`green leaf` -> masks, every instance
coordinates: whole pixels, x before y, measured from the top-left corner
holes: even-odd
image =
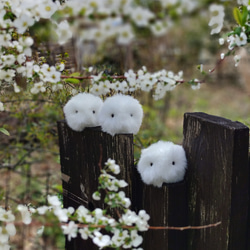
[[[233,15],[236,22],[240,25],[242,24],[242,15],[240,11],[236,6],[233,10]]]
[[[79,84],[80,80],[79,82],[79,79],[71,78],[67,78],[66,80],[65,78],[65,82],[76,84]]]
[[[247,20],[248,14],[248,10],[246,6],[243,6],[242,9],[242,25],[246,25],[245,24]]]
[[[2,128],[0,128],[0,132],[1,132],[6,135],[9,136],[10,136],[10,134],[6,129]]]
[[[234,19],[235,19],[237,23],[241,26],[245,26],[247,19],[248,15],[248,11],[246,6],[242,6],[242,11],[240,11],[236,6],[233,10]]]
[[[72,77],[76,77],[80,76],[80,72],[75,72],[69,75]]]
[[[234,30],[234,34],[238,35],[239,36],[240,36],[242,29],[241,27],[236,27]]]

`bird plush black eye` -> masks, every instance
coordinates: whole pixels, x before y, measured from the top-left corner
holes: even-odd
[[[78,110],[75,110],[75,113],[78,113]]]
[[[175,165],[175,161],[174,162],[173,160],[172,165]]]
[[[131,117],[133,117],[133,114],[130,114]]]
[[[94,113],[92,114],[95,114],[95,110],[91,111]]]
[[[112,119],[114,116],[114,114],[111,114]]]
[[[153,166],[153,163],[151,161],[150,166]]]

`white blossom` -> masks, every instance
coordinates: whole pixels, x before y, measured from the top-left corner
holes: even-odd
[[[235,63],[235,67],[237,67],[239,65],[241,57],[240,55],[235,55],[234,58]]]
[[[13,83],[14,91],[15,93],[19,93],[21,91],[19,87],[16,83]]]
[[[22,218],[23,223],[27,225],[31,223],[32,219],[31,217],[31,213],[28,208],[27,206],[23,205],[21,205],[21,204],[17,206],[18,211],[20,211]]]
[[[48,202],[51,206],[56,207],[61,207],[62,205],[62,204],[58,197],[54,195],[55,196],[52,196],[48,195],[47,200],[48,198]]]
[[[239,46],[245,45],[247,42],[247,36],[243,31],[242,33],[241,31],[240,36],[236,36],[235,41],[236,45]]]
[[[58,9],[57,4],[52,1],[48,0],[42,0],[44,1],[40,1],[37,7],[38,11],[39,9],[40,17],[42,18],[49,19],[56,11]]]
[[[7,223],[7,224],[5,228],[9,236],[13,236],[16,235],[16,228],[14,224],[12,223]]]
[[[0,34],[0,44],[3,46],[7,46],[5,47],[10,46],[11,39],[11,35],[8,33],[3,33],[5,34]]]
[[[134,34],[132,28],[130,24],[126,24],[122,26],[121,26],[118,31],[117,43],[122,45],[126,45],[130,44],[133,40],[134,38]]]
[[[14,55],[10,54],[8,55],[3,55],[1,56],[1,60],[4,66],[9,66],[13,65],[16,59]]]
[[[46,89],[43,82],[37,82],[39,83],[35,83],[34,85],[35,86],[31,88],[30,91],[32,94],[38,94],[40,92],[45,92],[46,90]]]
[[[235,36],[232,35],[227,38],[227,42],[229,43],[228,49],[231,50],[235,47],[236,43],[236,39]]]
[[[0,102],[0,111],[4,111],[5,110],[4,106],[2,102]]]
[[[7,244],[9,240],[9,236],[6,230],[4,229],[6,228],[0,227],[0,243],[3,244]]]
[[[7,222],[13,222],[15,220],[15,216],[13,214],[11,210],[8,210],[8,211],[0,207],[0,221]],[[0,109],[2,112],[3,110]],[[1,102],[0,104],[1,106]]]
[[[99,231],[95,231],[94,234],[93,243],[100,247],[100,249],[101,249],[109,245],[110,243],[110,236],[106,235],[102,235]]]
[[[122,230],[122,231],[118,229],[115,229],[114,233],[111,240],[112,240],[112,243],[116,245],[118,247],[122,246],[124,243],[124,241],[127,237],[128,239],[128,230]]]
[[[38,207],[37,210],[38,214],[43,215],[51,208],[47,206],[40,206],[42,207]]]
[[[83,227],[85,228],[81,228],[77,231],[79,232],[82,239],[86,240],[90,237],[91,233],[91,231],[87,228],[89,227]]]
[[[25,54],[19,54],[17,57],[17,61],[19,65],[20,63],[20,65],[24,63],[26,61],[26,57]]]
[[[52,86],[52,91],[55,92],[60,90],[63,89],[63,84],[56,84]]]
[[[161,36],[165,34],[166,34],[167,30],[167,26],[166,23],[163,22],[159,20],[156,21],[156,22],[150,25],[150,28],[154,36]]]
[[[212,27],[211,34],[215,34],[220,32],[223,26],[224,18],[225,14],[224,10],[224,6],[223,5],[215,4],[211,4],[209,8],[209,10],[212,15],[212,16],[208,25]]]
[[[56,35],[57,33],[58,39],[58,43],[62,45],[63,44],[67,42],[72,36],[73,35],[68,22],[69,21],[65,20],[61,22],[57,25]]]
[[[68,240],[70,241],[72,237],[73,238],[77,237],[77,230],[78,228],[74,221],[70,221],[68,224],[64,225],[61,226],[63,230],[63,232],[66,236],[67,235]]]
[[[224,38],[220,38],[219,40],[219,44],[222,45],[223,45],[225,41]]]
[[[115,174],[119,174],[120,172],[120,166],[115,163],[115,160],[113,160],[109,158],[105,164],[109,169],[109,170]]]
[[[99,192],[94,192],[92,196],[93,199],[96,200],[100,200],[101,198],[101,196]]]
[[[6,71],[2,71],[1,73],[4,73],[0,75],[0,79],[2,79],[6,81],[6,82],[10,82],[14,80],[13,79],[15,76],[15,70],[11,69],[7,69]]]
[[[88,209],[81,205],[82,206],[79,206],[76,212],[78,221],[82,222],[83,223],[92,223],[94,222],[94,218],[93,217],[90,213]]]
[[[148,9],[144,8],[140,6],[133,8],[131,6],[130,12],[130,16],[131,18],[137,26],[142,27],[144,27],[148,25],[150,19],[154,18],[154,14]]]
[[[195,84],[192,84],[191,88],[194,90],[196,90],[200,89],[201,83],[200,85],[200,81],[199,83],[197,80]]]
[[[23,34],[27,29],[29,27],[33,25],[35,21],[32,17],[26,14],[22,14],[20,17],[16,18],[14,22],[13,21],[13,25],[17,28],[18,33]]]
[[[130,236],[132,240],[131,243],[132,246],[137,247],[141,244],[143,240],[142,236],[138,235],[138,234],[137,230],[133,230],[132,229],[131,234]]]

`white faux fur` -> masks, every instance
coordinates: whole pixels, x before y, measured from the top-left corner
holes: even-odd
[[[127,95],[118,94],[113,96],[106,99],[100,112],[98,118],[101,125],[103,131],[108,133],[112,135],[119,134],[130,133],[135,134],[139,131],[142,121],[143,115],[143,111],[142,107],[139,102],[139,101],[132,97]]]
[[[69,127],[73,130],[77,131],[81,131],[86,127],[93,127],[98,126],[100,125],[97,118],[103,103],[102,99],[98,97],[88,93],[79,93],[71,98],[66,104],[63,109],[65,116],[66,121]]]
[[[158,187],[161,187],[163,183],[173,183],[181,181],[184,179],[185,174],[187,166],[187,162],[185,152],[182,146],[171,143],[173,142],[159,141],[151,145],[147,148],[142,150],[141,156],[137,168],[144,183]]]

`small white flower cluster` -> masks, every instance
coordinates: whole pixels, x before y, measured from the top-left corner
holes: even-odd
[[[32,53],[33,38],[27,35],[28,28],[43,19],[50,19],[55,28],[55,34],[57,34],[59,44],[63,44],[76,33],[81,37],[81,42],[88,40],[93,40],[97,42],[102,42],[110,38],[115,38],[119,44],[127,45],[136,37],[136,29],[145,28],[149,28],[155,36],[164,35],[171,23],[170,17],[167,13],[170,8],[178,8],[175,1],[160,1],[159,3],[165,15],[160,18],[145,5],[141,6],[137,4],[132,0],[125,1],[121,0],[112,1],[108,0],[93,0],[81,1],[79,0],[67,1],[61,5],[58,1],[44,0],[33,1],[27,0],[15,0],[11,2],[4,0],[0,4],[0,43],[2,47],[0,54],[0,86],[12,86],[16,93],[22,91],[18,85],[18,76],[26,77],[30,92],[34,94],[44,93],[49,89],[53,92],[57,91],[63,88],[60,77],[62,69],[56,69],[55,66],[50,66],[46,64],[41,65],[31,59]],[[91,89],[95,94],[100,95],[108,93],[113,89],[120,93],[128,92],[132,92],[139,88],[145,91],[149,91],[154,88],[155,92],[154,98],[158,99],[162,98],[165,92],[174,88],[181,76],[163,70],[154,74],[150,74],[141,70],[135,75],[133,71],[127,72],[129,81],[103,81],[94,77]],[[58,23],[51,17],[56,13],[65,19]],[[87,23],[86,28],[77,30],[82,25],[82,21],[77,21],[79,16]],[[196,1],[184,1],[182,8],[188,10],[187,6]],[[70,18],[75,21],[69,23],[66,18]],[[184,13],[179,10],[179,14]]]
[[[39,76],[40,81],[35,83],[33,87],[29,90],[32,94],[36,94],[40,92],[45,92],[46,90],[46,83],[52,83],[52,91],[55,92],[63,88],[63,86],[60,82],[61,72],[57,70],[55,66],[49,66],[49,65],[45,63],[46,64],[40,65],[42,66],[36,65],[33,66],[33,71],[35,75]],[[59,65],[61,66],[60,70],[63,70],[64,68],[64,64]]]
[[[105,216],[105,211],[96,208],[93,212],[91,212],[82,206],[77,212],[79,221],[83,223],[91,223],[97,225],[102,225],[105,227],[109,227],[109,232],[113,234],[112,236],[106,235],[102,235],[99,227],[91,234],[86,227],[79,230],[83,239],[92,238],[94,243],[101,247],[109,246],[112,247],[122,247],[126,249],[139,246],[143,241],[142,237],[138,233],[138,231],[144,231],[148,230],[148,225],[149,215],[143,210],[139,211],[138,215],[134,212],[128,209],[131,203],[129,198],[126,197],[124,192],[119,190],[119,188],[127,187],[127,183],[123,180],[118,180],[112,175],[107,173],[120,174],[120,167],[116,164],[114,160],[108,159],[103,170],[101,172],[99,179],[99,190],[93,194],[93,198],[97,200],[101,198],[100,190],[102,189],[106,190],[104,201],[111,208],[121,208],[124,212],[117,221],[109,216]]]
[[[115,92],[125,94],[133,92],[137,90],[141,90],[147,92],[154,91],[153,97],[156,100],[160,99],[164,97],[166,92],[172,90],[179,84],[183,82],[182,75],[183,77],[183,72],[181,71],[177,74],[175,74],[171,71],[162,70],[154,73],[149,73],[144,65],[141,69],[135,72],[131,69],[127,72],[126,71],[122,80],[114,78],[113,79],[105,77],[102,72],[97,76],[92,76],[91,83],[90,93],[97,95],[105,95],[111,92],[113,93]]]
[[[93,198],[98,201],[101,197],[101,188],[106,192],[106,196],[104,200],[110,209],[114,209],[119,208],[119,213],[122,212],[118,219],[115,219],[105,210],[98,208],[91,211],[82,205],[75,210],[73,207],[63,208],[62,202],[59,200],[58,196],[47,196],[49,206],[42,205],[41,207],[35,208],[21,204],[17,206],[17,210],[21,214],[22,222],[26,225],[31,224],[34,216],[43,216],[43,222],[46,218],[45,214],[49,213],[55,216],[60,223],[63,234],[66,235],[69,241],[79,235],[83,240],[92,239],[93,243],[97,245],[101,249],[106,247],[143,250],[140,248],[136,248],[142,243],[143,239],[138,233],[149,229],[148,221],[150,217],[144,210],[139,211],[137,214],[128,208],[131,203],[129,198],[125,197],[125,193],[118,189],[128,186],[124,180],[117,180],[114,176],[108,173],[119,174],[120,172],[120,167],[116,164],[114,160],[108,159],[103,170],[101,170],[101,174],[99,178],[99,184],[98,191],[93,194]],[[14,224],[16,218],[11,210],[6,210],[0,207],[0,220],[1,224],[0,229],[0,249],[10,249],[9,242],[10,236],[14,236],[16,233],[16,229]],[[41,236],[47,223],[45,221],[45,225],[41,226],[37,233]],[[107,234],[103,233],[107,230]]]
[[[227,38],[226,40],[228,44],[228,48],[229,52],[225,56],[225,53],[221,53],[220,57],[223,61],[225,57],[231,54],[230,52],[234,50],[234,49],[238,47],[244,46],[248,43],[249,37],[248,39],[250,29],[249,22],[249,17],[248,13],[250,9],[249,1],[242,0],[238,0],[237,2],[239,6],[238,9],[236,6],[233,11],[235,20],[237,22],[237,26],[231,31],[227,33]],[[213,14],[213,16],[208,25],[213,27],[211,34],[220,33],[221,30],[223,25],[224,15],[225,17],[224,7],[223,5],[213,4],[210,6],[210,10]],[[240,55],[234,55],[235,68],[236,68],[239,64],[241,57]],[[219,38],[219,42],[220,46],[225,44],[225,39],[223,38]]]
[[[78,227],[72,220],[68,225],[63,226],[64,232],[68,237],[69,241],[72,238],[76,237],[77,230],[80,235],[82,239],[86,240],[91,237],[93,243],[101,248],[106,247],[120,247],[127,248],[138,247],[142,243],[143,239],[138,233],[138,231],[144,231],[148,230],[148,226],[147,221],[149,217],[144,210],[140,211],[138,215],[130,210],[129,210],[117,221],[111,217],[107,215],[105,211],[99,208],[98,208],[91,212],[83,206],[81,206],[76,210],[77,220],[81,223]],[[103,234],[103,230],[102,232],[101,229],[106,229],[109,233],[109,235]]]
[[[223,26],[223,25],[225,14],[224,6],[219,4],[211,4],[209,8],[210,13],[211,11],[212,16],[208,25],[212,27],[211,34],[216,34],[220,32]]]
[[[14,224],[15,218],[15,217],[11,210],[5,210],[4,208],[0,207],[0,224],[1,222],[0,231],[0,249],[6,249],[6,250],[10,249],[9,241],[10,237],[10,236],[14,236],[16,233],[16,228]]]
[[[53,1],[47,0],[32,1],[26,0],[19,0],[11,1],[10,5],[8,1],[4,0],[6,1],[4,1],[11,10],[15,16],[16,17],[14,21],[9,24],[16,28],[18,33],[21,34],[25,33],[26,30],[36,22],[38,22],[41,18],[46,19],[50,19],[53,14],[58,10],[59,6],[60,6],[58,2],[54,3]]]
[[[62,11],[66,11],[67,15],[72,12],[72,16],[81,16],[89,28],[84,30],[80,28],[82,22],[74,22],[74,29],[78,30],[78,35],[82,41],[96,41],[97,43],[101,43],[110,38],[115,38],[117,43],[121,45],[127,45],[131,43],[136,36],[134,26],[138,28],[148,28],[154,36],[163,36],[171,25],[171,22],[167,13],[169,13],[171,8],[176,9],[176,13],[181,14],[185,11],[185,12],[194,10],[199,5],[198,1],[192,0],[188,0],[180,2],[178,1],[165,1],[167,0],[158,1],[162,9],[161,14],[164,13],[164,17],[158,18],[158,16],[147,7],[138,5],[132,0],[122,1],[124,0],[89,0],[85,1],[77,0],[69,1],[64,4],[61,9]],[[67,37],[71,37],[69,33]]]
[[[33,43],[33,39],[30,37],[22,37],[15,41],[9,33],[7,29],[2,29],[0,32],[0,42],[2,45],[1,41],[4,41],[2,47],[0,54],[0,86],[7,86],[11,85],[14,86],[14,91],[18,93],[20,90],[16,82],[16,77],[18,73],[29,72],[29,63],[25,65],[27,58],[31,56],[32,52],[30,47],[31,47]]]
[[[62,85],[55,84],[59,82],[61,73],[53,67],[55,66],[50,67],[46,64],[38,66],[31,58],[32,54],[31,46],[34,44],[33,38],[24,34],[30,26],[37,22],[42,18],[50,19],[57,9],[59,5],[49,0],[30,1],[26,0],[24,1],[14,0],[10,5],[9,1],[1,1],[0,6],[0,43],[2,47],[0,54],[0,86],[13,86],[15,92],[17,93],[21,91],[17,81],[17,76],[26,77],[28,82],[33,86],[30,90],[32,94],[36,94],[40,92],[45,92],[47,87],[45,83],[53,83],[52,92],[62,88]],[[9,14],[7,14],[12,12],[13,16]]]

